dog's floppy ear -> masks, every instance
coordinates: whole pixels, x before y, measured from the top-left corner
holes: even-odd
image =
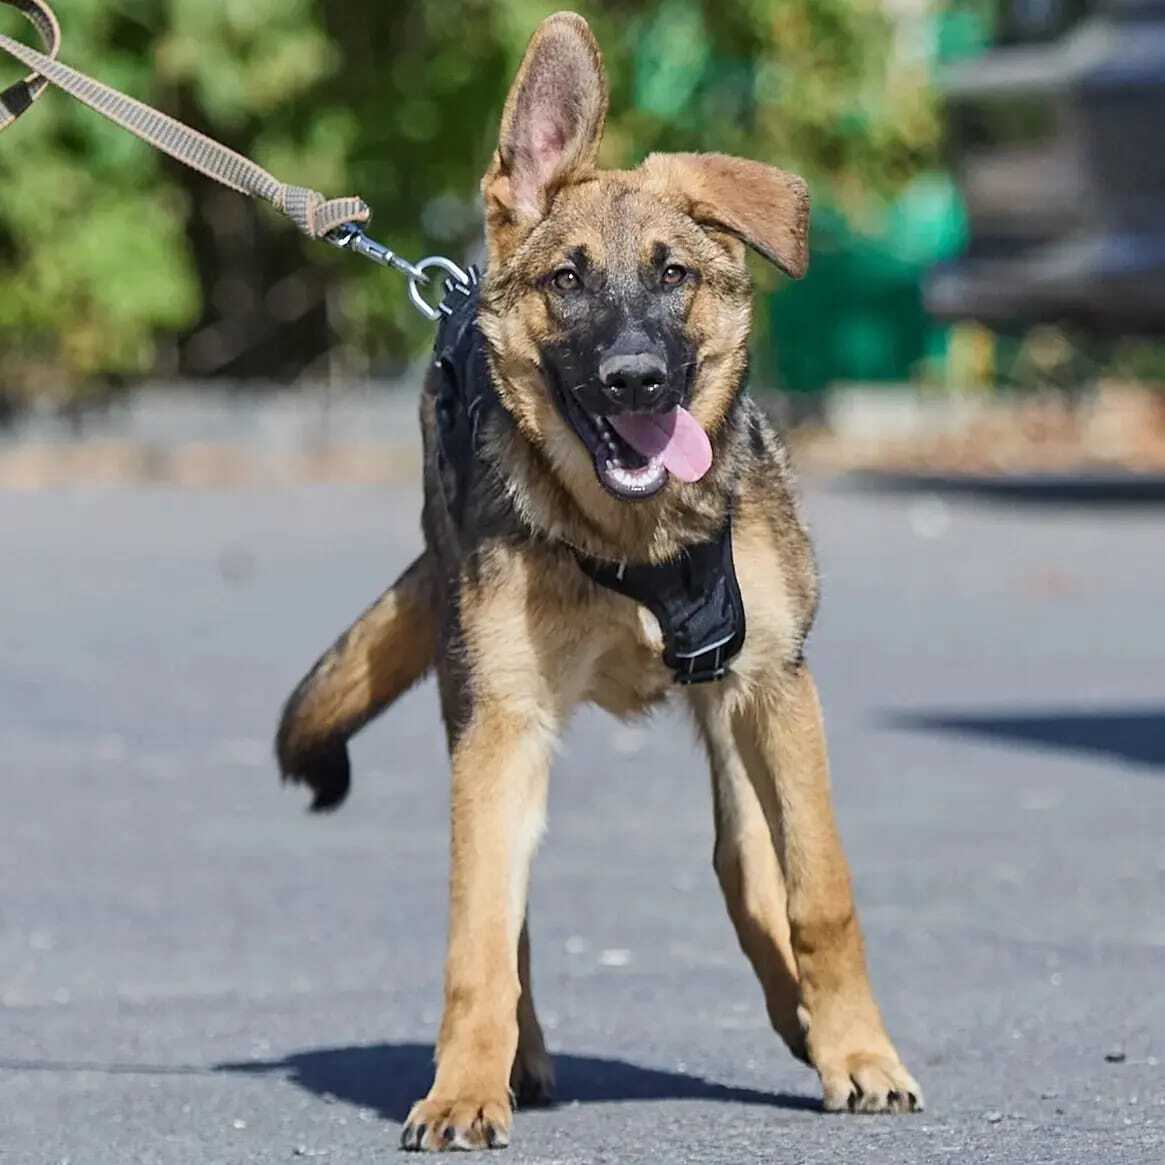
[[[650,187],[688,199],[688,213],[701,225],[736,236],[794,279],[805,275],[808,263],[809,196],[806,184],[799,176],[762,164],[721,154],[657,154],[649,156],[641,166]]]
[[[565,183],[593,168],[603,130],[607,108],[607,88],[600,50],[586,21],[575,13],[561,12],[544,19],[531,40],[504,107],[497,151],[481,185],[490,228],[536,225],[547,213],[554,194]]]

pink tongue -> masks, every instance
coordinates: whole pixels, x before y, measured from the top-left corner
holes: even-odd
[[[684,407],[678,407],[666,414],[623,414],[606,418],[620,436],[645,458],[660,456],[668,471],[683,482],[694,482],[703,477],[711,466],[713,455],[708,435]]]

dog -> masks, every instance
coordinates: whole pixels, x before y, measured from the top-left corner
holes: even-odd
[[[283,777],[312,787],[318,809],[336,806],[349,788],[348,737],[435,667],[452,766],[450,926],[434,1084],[406,1118],[401,1145],[420,1150],[499,1147],[509,1143],[513,1104],[549,1100],[554,1075],[530,993],[527,872],[543,826],[552,747],[573,706],[590,700],[620,717],[635,716],[678,693],[690,708],[711,764],[715,814],[714,867],[741,946],[759,978],[772,1025],[793,1054],[817,1070],[828,1111],[905,1112],[922,1109],[922,1092],[891,1044],[871,990],[847,866],[832,812],[821,709],[803,649],[818,605],[818,577],[782,442],[745,389],[752,289],[746,247],[797,278],[807,265],[808,195],[801,179],[763,164],[714,154],[652,155],[631,172],[600,171],[596,160],[608,105],[600,50],[583,18],[564,12],[546,19],[533,36],[504,107],[497,150],[482,182],[488,263],[472,298],[451,290],[437,355],[422,392],[425,550],[314,666],[287,701],[276,742]]]

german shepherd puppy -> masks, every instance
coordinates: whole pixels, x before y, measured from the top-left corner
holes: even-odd
[[[801,179],[768,166],[719,155],[654,155],[628,173],[595,168],[608,99],[600,52],[584,19],[564,12],[547,19],[534,35],[504,108],[497,151],[483,181],[488,262],[477,318],[499,407],[485,417],[463,505],[450,507],[437,452],[438,369],[426,381],[421,408],[425,450],[424,552],[318,662],[287,702],[276,747],[284,776],[313,787],[319,808],[339,803],[349,785],[346,739],[435,665],[452,762],[451,905],[442,1017],[433,1086],[407,1118],[401,1142],[408,1149],[496,1148],[509,1143],[512,1100],[547,1100],[554,1076],[531,998],[526,900],[529,865],[542,829],[554,741],[576,705],[587,699],[621,717],[639,714],[680,690],[690,707],[711,763],[716,827],[714,866],[741,945],[759,978],[772,1025],[794,1054],[817,1069],[827,1111],[906,1112],[922,1108],[922,1093],[894,1050],[871,992],[848,871],[832,813],[821,711],[803,651],[819,593],[812,551],[792,491],[786,451],[745,389],[751,292],[746,245],[795,278],[806,268],[808,199]],[[734,565],[747,615],[747,640],[722,681],[679,688],[661,658],[661,627],[646,607],[597,583],[580,569],[578,553],[609,563],[666,563],[718,535],[731,515]]]

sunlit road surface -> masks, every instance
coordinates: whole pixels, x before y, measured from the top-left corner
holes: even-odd
[[[737,948],[712,874],[709,783],[689,730],[678,715],[631,728],[588,712],[575,722],[554,774],[549,832],[535,868],[532,908],[536,993],[559,1068],[560,1105],[517,1115],[512,1162],[1073,1162],[1165,1162],[1165,509],[1089,509],[860,495],[817,484],[806,497],[823,561],[825,604],[809,650],[826,702],[839,813],[855,876],[876,988],[902,1054],[927,1091],[929,1111],[913,1118],[823,1117],[813,1074],[790,1059],[768,1030],[759,990]],[[301,792],[278,787],[268,743],[281,698],[314,656],[419,548],[415,490],[324,487],[280,492],[79,491],[4,495],[0,611],[0,1161],[14,1163],[362,1162],[394,1158],[402,1115],[428,1085],[445,927],[447,774],[432,685],[417,691],[356,742],[354,797],[335,817],[309,818]]]

